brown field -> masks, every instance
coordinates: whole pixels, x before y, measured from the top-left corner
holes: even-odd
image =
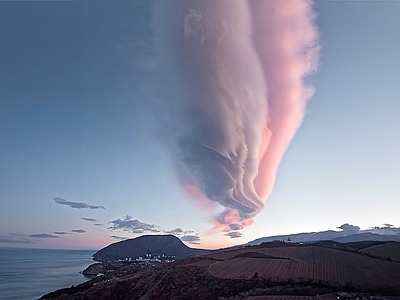
[[[350,282],[353,286],[360,287],[364,289],[372,289],[392,287],[400,287],[400,264],[395,262],[386,261],[381,259],[377,259],[351,252],[328,248],[323,248],[312,246],[302,247],[261,248],[249,250],[244,249],[215,254],[211,257],[218,259],[225,259],[225,261],[216,262],[210,265],[210,271],[212,275],[223,278],[230,278],[251,279],[256,271],[260,277],[282,279],[310,279],[318,281],[323,281],[343,286]],[[232,258],[240,253],[250,252],[256,251],[275,257],[273,258]]]
[[[398,242],[392,242],[390,243],[382,244],[365,248],[359,251],[363,252],[376,256],[380,257],[389,258],[393,261],[395,261],[400,262],[400,243]]]
[[[332,294],[331,295],[317,296],[301,296],[281,295],[274,295],[254,296],[248,297],[245,299],[250,300],[312,300],[316,299],[323,300],[337,300],[337,296],[336,296]]]

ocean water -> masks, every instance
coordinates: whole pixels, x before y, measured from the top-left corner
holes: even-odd
[[[96,250],[72,250],[22,249],[0,248],[0,300],[13,300],[38,299],[43,295],[58,289],[68,287],[82,283],[90,279],[79,272],[84,270],[87,266],[93,263],[92,256]]]

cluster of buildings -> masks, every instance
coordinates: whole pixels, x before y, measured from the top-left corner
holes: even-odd
[[[116,261],[121,262],[148,262],[146,263],[153,262],[170,262],[175,260],[176,256],[171,255],[169,256],[163,254],[161,255],[157,255],[147,254],[143,257],[141,256],[135,259],[131,258],[119,259]]]

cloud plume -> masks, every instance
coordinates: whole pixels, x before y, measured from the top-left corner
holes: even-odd
[[[316,70],[318,58],[318,33],[314,24],[315,16],[311,0],[255,0],[251,1],[201,0],[178,0],[162,1],[155,1],[154,25],[155,31],[155,51],[161,81],[158,101],[161,106],[168,108],[161,117],[160,110],[154,111],[169,138],[167,146],[173,156],[178,177],[188,194],[203,204],[210,201],[224,207],[225,211],[212,219],[215,227],[227,232],[232,231],[231,238],[240,236],[238,230],[253,223],[253,218],[263,209],[265,200],[271,193],[278,167],[290,142],[303,119],[307,100],[313,95],[313,89],[305,83],[306,77]],[[166,120],[166,111],[171,118]]]
[[[92,205],[80,202],[76,202],[68,201],[62,198],[58,197],[52,199],[58,204],[70,206],[71,208],[84,209],[101,209],[99,208],[105,209],[105,207],[103,206]]]

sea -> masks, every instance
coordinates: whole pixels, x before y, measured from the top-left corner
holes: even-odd
[[[71,287],[71,285],[77,285],[86,281],[90,280],[90,278],[79,273],[88,266],[93,263],[92,256],[97,250],[70,250],[36,249],[6,248],[0,248],[0,300],[13,300],[38,299],[43,295],[61,288]]]

